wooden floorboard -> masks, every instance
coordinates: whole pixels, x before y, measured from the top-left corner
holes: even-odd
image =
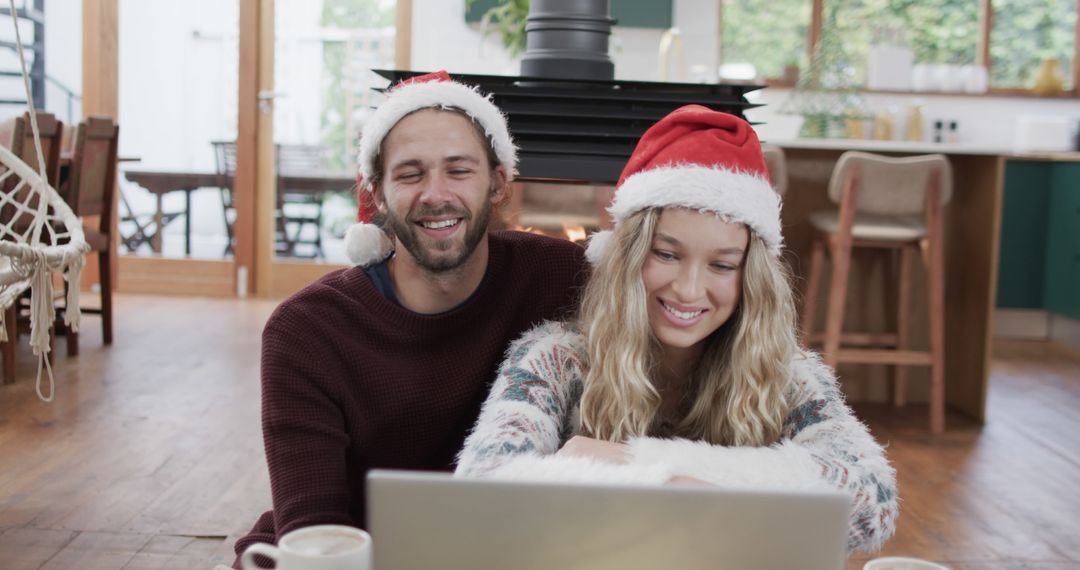
[[[18,383],[0,387],[0,569],[83,568],[119,569],[206,568],[233,560],[231,547],[270,503],[259,419],[259,335],[275,302],[118,295],[114,346],[101,346],[100,320],[84,317],[80,357],[66,358],[62,338],[57,343],[55,402],[38,402],[33,388],[34,361],[24,338],[17,348]],[[902,504],[897,534],[878,555],[907,555],[939,560],[958,570],[1053,569],[1080,568],[1080,494],[1074,491],[1080,472],[1076,433],[1080,433],[1080,355],[1047,342],[995,342],[987,424],[981,426],[951,413],[946,434],[929,436],[925,406],[855,405],[897,468]],[[859,554],[847,566],[857,570],[870,556]]]

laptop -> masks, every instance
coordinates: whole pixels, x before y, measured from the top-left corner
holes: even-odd
[[[794,492],[723,490],[716,488],[678,486],[652,487],[498,481],[454,478],[445,473],[372,470],[368,477],[368,530],[372,535],[376,570],[578,569],[603,570],[707,569],[754,570],[836,570],[844,568],[850,500],[839,492]]]

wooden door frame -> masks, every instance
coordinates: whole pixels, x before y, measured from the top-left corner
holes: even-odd
[[[240,268],[252,268],[254,264],[252,225],[255,196],[255,141],[257,106],[258,50],[258,20],[262,0],[237,0],[239,4],[239,56],[237,146],[237,170],[234,182],[234,197],[237,215],[234,227],[234,259],[174,259],[157,256],[122,255],[116,257],[119,272],[115,288],[119,292],[232,297],[247,294],[252,288],[249,269],[246,289],[240,291]],[[100,67],[100,62],[88,62],[88,52],[84,51],[84,93],[91,93],[86,87],[88,76],[93,77]],[[84,0],[84,47],[91,20],[86,7],[98,4],[99,0]],[[113,29],[111,43],[117,45],[117,30]],[[115,93],[117,76],[114,72],[111,79]],[[115,6],[118,0],[102,0]],[[84,114],[87,99],[84,94]],[[124,131],[121,124],[121,138]]]
[[[255,249],[254,278],[248,281],[255,288],[250,292],[259,297],[282,297],[292,294],[326,273],[344,267],[339,264],[284,260],[275,259],[274,236],[274,210],[276,183],[274,168],[274,149],[272,116],[255,110],[258,120],[258,182],[256,194],[256,225],[257,245]],[[273,92],[274,29],[273,0],[259,0],[268,4],[260,13],[258,57],[259,61],[258,90]],[[399,69],[409,69],[411,57],[412,0],[397,0],[395,11],[395,67]],[[238,249],[238,268],[240,254]]]
[[[82,0],[82,119],[96,115],[108,116],[118,123],[118,0]],[[100,281],[96,252],[87,253],[87,259],[82,276],[81,287],[86,288]],[[111,234],[114,238],[108,246],[113,260],[118,259],[118,222],[115,214],[117,207],[114,198]],[[119,275],[118,264],[113,263],[111,273],[112,283],[117,283]]]
[[[172,259],[157,256],[119,256],[120,276],[117,289],[124,292],[214,296],[223,297],[245,296],[254,292],[258,265],[256,256],[259,198],[258,192],[260,155],[257,148],[261,122],[258,104],[258,93],[261,85],[273,78],[265,79],[266,65],[262,58],[260,37],[263,19],[270,18],[272,27],[273,0],[237,0],[239,9],[238,102],[236,146],[237,160],[233,191],[235,210],[233,258],[220,260]],[[91,4],[97,0],[83,0]]]

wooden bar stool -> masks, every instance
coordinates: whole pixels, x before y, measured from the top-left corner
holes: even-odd
[[[773,145],[763,144],[762,147],[763,154],[770,177],[773,188],[780,196],[784,196],[787,190],[788,184],[788,179],[785,154],[782,148]]]
[[[829,185],[829,197],[840,208],[812,213],[809,219],[815,231],[802,323],[803,338],[807,345],[822,343],[824,361],[832,366],[842,363],[894,364],[893,401],[898,407],[904,404],[906,385],[905,366],[924,365],[931,368],[930,405],[930,426],[933,433],[943,432],[945,423],[944,357],[945,306],[943,210],[953,194],[951,168],[946,156],[940,154],[897,158],[853,151],[842,154],[833,171]],[[842,328],[852,249],[856,247],[899,250],[896,334],[843,333]],[[909,350],[910,283],[912,259],[919,251],[927,273],[929,289],[929,351]],[[826,308],[824,334],[815,333],[813,327],[826,249],[833,262],[832,280]]]

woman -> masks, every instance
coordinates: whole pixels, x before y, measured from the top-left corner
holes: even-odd
[[[575,323],[545,323],[513,343],[476,426],[459,457],[458,475],[617,482],[702,482],[729,487],[780,488],[840,488],[853,496],[849,549],[876,550],[893,533],[897,507],[895,476],[881,449],[843,401],[832,371],[814,354],[799,348],[789,279],[781,260],[780,201],[769,185],[758,137],[744,120],[695,105],[676,110],[646,131],[624,170],[612,205],[615,230],[594,235],[587,252],[595,267]]]

